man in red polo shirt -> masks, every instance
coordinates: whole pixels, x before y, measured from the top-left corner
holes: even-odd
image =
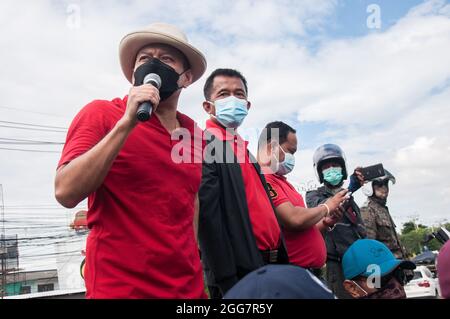
[[[238,71],[229,69],[217,69],[208,78],[204,87],[205,101],[202,105],[211,118],[206,123],[207,129],[205,133],[208,140],[208,145],[205,150],[202,180],[199,196],[200,203],[199,222],[199,240],[204,268],[211,297],[220,298],[235,284],[248,273],[268,263],[288,263],[287,255],[281,233],[268,192],[264,178],[256,161],[247,149],[247,142],[242,139],[236,131],[246,116],[251,103],[247,101],[248,91],[246,79]]]
[[[198,190],[201,182],[201,161],[180,162],[172,160],[172,148],[179,142],[172,139],[171,133],[184,130],[189,132],[192,140],[199,130],[193,120],[177,111],[181,90],[200,78],[206,68],[205,58],[200,52],[188,43],[184,34],[174,26],[156,23],[143,30],[132,33],[123,38],[119,49],[122,69],[127,79],[134,84],[127,97],[106,101],[97,100],[87,105],[80,111],[71,124],[61,159],[58,165],[55,183],[55,196],[64,207],[72,208],[88,196],[88,226],[91,230],[87,241],[85,277],[88,298],[205,298],[203,276],[193,225]],[[149,100],[153,105],[153,113],[148,121],[138,122],[137,111],[140,104]],[[151,73],[158,74],[162,82],[159,90],[149,84],[142,84],[144,76]],[[194,155],[197,143],[191,142],[192,148],[185,151]]]
[[[313,270],[322,268],[326,261],[327,253],[325,243],[321,233],[332,227],[342,217],[342,213],[336,208],[347,199],[345,190],[338,193],[324,203],[314,208],[306,209],[303,198],[287,180],[285,175],[293,170],[295,163],[294,155],[297,150],[296,130],[281,121],[277,121],[267,124],[260,137],[258,145],[258,160],[265,175],[272,200],[276,208],[276,212],[281,224],[285,238],[290,262],[301,267]]]

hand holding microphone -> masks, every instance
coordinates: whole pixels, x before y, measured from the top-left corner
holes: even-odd
[[[123,119],[125,126],[133,129],[139,122],[137,114],[140,106],[145,102],[150,102],[148,113],[148,118],[150,118],[150,112],[154,110],[158,105],[160,101],[160,95],[159,91],[157,87],[150,83],[146,84],[144,82],[144,76],[141,77],[143,78],[136,82],[133,87],[131,87],[129,91],[126,109]],[[153,83],[158,84],[155,76]],[[151,83],[151,80],[147,81]]]
[[[153,106],[152,102],[149,100],[141,103],[138,108],[136,115],[137,119],[142,122],[147,121],[150,119],[153,110]],[[161,86],[161,79],[159,75],[155,73],[151,73],[147,75],[146,75],[144,79],[143,84],[150,84],[152,85],[159,90]]]

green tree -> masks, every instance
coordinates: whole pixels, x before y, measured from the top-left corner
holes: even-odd
[[[420,224],[416,225],[415,221],[410,221],[405,223],[404,222],[403,227],[401,233],[404,234],[406,234],[412,231],[414,231],[418,229],[426,229],[427,227],[427,226]]]
[[[416,229],[415,224],[413,221],[411,221],[403,224],[403,229],[402,227],[401,234],[403,235],[415,230]]]
[[[416,255],[421,253],[423,250],[423,242],[425,238],[426,234],[426,229],[420,228],[418,229],[412,230],[400,236],[401,243],[405,246],[406,249],[408,254]]]
[[[435,239],[433,239],[425,243],[425,241],[433,231],[435,231],[439,228],[433,227],[428,227],[424,225],[420,224],[416,225],[415,220],[404,223],[400,237],[401,243],[406,249],[408,254],[416,255],[422,253],[425,245],[428,249],[433,251],[438,250],[442,247],[441,243]],[[450,231],[450,223],[446,223],[439,226],[440,227],[444,227]]]

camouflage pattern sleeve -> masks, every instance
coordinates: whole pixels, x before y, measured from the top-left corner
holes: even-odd
[[[377,229],[376,216],[376,212],[366,206],[365,206],[361,208],[361,216],[363,220],[365,228],[366,228],[367,236],[368,239],[377,239]]]

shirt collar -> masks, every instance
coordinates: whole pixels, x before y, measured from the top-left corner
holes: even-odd
[[[186,115],[178,111],[177,112],[177,118],[180,123],[180,126],[183,128],[188,129],[190,133],[194,136],[194,134],[198,134],[202,135],[202,131],[195,121]],[[156,116],[152,116],[150,120],[154,120],[156,124],[164,130],[166,131],[159,120]],[[125,108],[126,108],[128,100],[129,95],[126,95],[122,100]]]
[[[227,129],[213,121],[214,120],[210,119],[206,121],[206,129],[211,133],[221,140],[224,141],[234,141],[232,140],[244,142],[246,146],[248,145],[248,141],[243,140],[241,136],[239,135],[235,129],[231,129],[229,128]]]
[[[286,176],[278,175],[279,174],[274,174],[275,177],[284,181],[287,181],[287,177]]]
[[[261,167],[262,172],[266,175],[271,175],[275,178],[285,181],[287,181],[287,178],[284,176],[279,175],[273,172],[268,166],[263,166],[265,167]]]

